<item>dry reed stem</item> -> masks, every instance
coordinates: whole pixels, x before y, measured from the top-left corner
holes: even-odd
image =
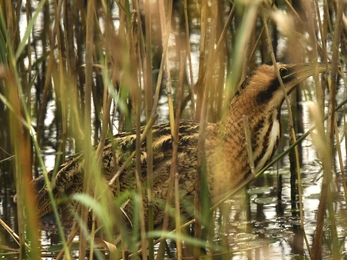
[[[32,148],[30,144],[30,133],[32,129],[30,124],[31,120],[25,100],[29,95],[28,91],[23,91],[27,85],[22,85],[19,74],[17,70],[17,66],[23,69],[24,65],[20,56],[25,45],[24,39],[18,44],[18,34],[11,34],[14,32],[18,33],[18,28],[12,32],[7,33],[4,29],[5,23],[3,19],[3,15],[1,15],[1,20],[3,40],[6,42],[6,60],[1,60],[4,64],[3,69],[3,86],[7,93],[8,98],[3,99],[4,103],[8,103],[10,109],[9,116],[9,129],[11,133],[11,141],[16,155],[15,168],[15,174],[16,188],[19,193],[19,198],[17,206],[18,212],[18,226],[19,230],[20,258],[24,258],[31,256],[39,255],[39,251],[40,243],[38,239],[38,223],[36,214],[34,202],[33,198],[34,196],[32,186],[27,184],[31,181],[32,152]],[[7,13],[7,24],[18,25],[15,14],[10,1],[4,2]],[[31,242],[32,250],[28,253],[25,249],[25,234]],[[27,222],[26,228],[24,221],[24,211]],[[27,27],[26,34],[31,30],[30,26]],[[14,48],[17,48],[16,58],[14,55]],[[40,9],[40,5],[36,13],[36,18]],[[26,78],[21,81],[25,84]],[[34,21],[34,17],[31,25],[32,26]]]
[[[339,50],[338,48],[340,41],[342,26],[342,17],[345,4],[341,1],[337,1],[336,15],[334,35],[332,46],[332,52],[331,80],[332,84],[330,88],[330,96],[328,112],[327,135],[325,138],[328,143],[325,153],[323,163],[324,170],[321,197],[318,210],[316,231],[312,248],[312,259],[318,259],[322,254],[322,242],[321,244],[323,229],[324,217],[326,210],[326,206],[328,206],[329,215],[332,226],[331,227],[331,233],[333,241],[333,254],[336,259],[339,255],[339,250],[337,242],[337,235],[334,212],[332,206],[331,190],[330,186],[331,182],[331,174],[333,162],[334,127],[335,115],[334,111],[336,107],[336,95],[338,63]],[[328,205],[325,203],[328,202]]]
[[[11,105],[10,122],[10,129],[13,134],[19,134],[17,137],[21,137],[20,129],[22,128],[21,122],[17,119],[22,118],[20,104],[21,104],[19,96],[17,92],[20,92],[19,85],[17,82],[16,75],[9,71],[8,70],[7,66],[11,69],[15,70],[13,53],[12,46],[8,43],[9,50],[7,52],[9,65],[3,67],[3,75],[2,77],[5,82],[5,86],[8,85],[9,92],[7,95],[6,101]],[[25,236],[24,238],[25,230],[24,214],[25,196],[26,198],[23,188],[23,180],[25,180],[25,174],[20,171],[20,166],[18,162],[19,159],[22,160],[26,158],[19,157],[17,153],[19,152],[20,147],[18,138],[17,138],[17,142],[14,138],[10,141],[14,147],[17,158],[15,166],[15,170],[16,190],[19,191],[19,199],[17,202],[17,211],[18,213],[17,218],[18,222],[19,244],[20,253],[19,257],[24,259],[25,255],[25,249],[24,245],[25,241]],[[5,8],[7,16],[6,23],[9,29],[8,36],[8,41],[15,43],[14,28],[10,28],[17,23],[13,23],[14,19],[14,11],[10,2],[11,1],[5,1]],[[1,25],[5,23],[5,21],[1,21]],[[3,19],[3,16],[0,17]],[[11,57],[13,60],[12,62]]]
[[[328,147],[329,157],[329,162],[327,162],[327,174],[331,179],[334,166],[334,153],[335,133],[334,133],[336,117],[335,109],[336,105],[336,96],[338,81],[338,71],[340,51],[339,48],[341,39],[342,29],[342,20],[344,12],[346,5],[344,1],[337,1],[336,10],[335,30],[334,31],[332,46],[333,51],[332,55],[331,76],[330,97],[329,101],[327,129],[328,143],[330,147]],[[331,227],[330,225],[332,240],[332,245],[333,255],[334,259],[341,259],[340,251],[340,247],[338,241],[338,235],[336,223],[336,219],[332,196],[333,188],[330,184],[328,187],[328,209],[330,220]],[[329,185],[332,179],[328,180]]]
[[[142,52],[145,55],[143,63],[144,63],[144,81],[145,99],[146,119],[148,123],[150,121],[152,112],[153,107],[152,74],[152,50],[151,46],[152,38],[152,22],[151,1],[147,0],[145,2],[145,25],[146,35],[144,36],[141,30],[141,39],[145,38],[145,42],[142,43]],[[147,157],[147,181],[148,213],[148,232],[154,231],[154,225],[153,218],[154,220],[153,207],[153,148],[152,146],[153,140],[151,128],[147,135],[146,141]],[[148,256],[149,260],[154,260],[154,248],[153,239],[149,238],[148,241],[148,249],[149,247]],[[140,25],[142,24],[140,19]]]
[[[104,81],[106,81],[105,77],[107,77],[108,68],[107,63],[105,58],[103,69],[102,67],[103,73],[104,84],[103,99],[103,105],[102,112],[103,110],[102,121],[102,125],[100,137],[100,141],[95,152],[96,160],[96,165],[98,166],[102,165],[102,155],[109,125],[110,125],[110,113],[112,98],[109,94],[108,87],[108,83]],[[94,193],[94,199],[101,202],[101,205],[105,208],[109,208],[108,202],[104,200],[105,196],[106,190],[102,190]],[[108,227],[106,231],[107,235],[107,238],[111,240],[111,232]],[[92,231],[94,231],[95,225],[95,214],[93,210],[93,227]],[[93,250],[93,247],[92,240],[91,245],[91,250]],[[94,234],[93,232],[91,238],[94,239]],[[116,221],[113,221],[112,226],[113,226]],[[99,173],[98,169],[95,171]],[[112,131],[111,127],[110,129],[111,133]],[[100,179],[102,178],[100,175]]]
[[[10,233],[10,235],[18,246],[20,246],[21,242],[20,244],[20,236],[9,226],[1,219],[0,220],[0,225],[6,230],[9,235]],[[24,246],[29,250],[31,249],[30,245],[25,242],[24,241]]]
[[[172,0],[168,0],[166,4],[166,9],[163,1],[159,1],[159,14],[161,26],[161,30],[163,42],[164,52],[167,51],[167,48],[170,35],[171,31],[172,6]],[[171,135],[173,135],[174,119],[174,115],[172,95],[171,78],[170,65],[168,57],[168,55],[165,55],[164,59],[164,63],[166,68],[166,76],[167,80],[166,85],[168,99],[170,126],[171,131]]]
[[[141,134],[140,130],[141,124],[140,118],[141,118],[142,101],[141,96],[141,76],[143,69],[142,70],[141,51],[141,35],[138,23],[137,11],[133,11],[130,18],[130,12],[126,15],[127,20],[127,24],[126,22],[128,32],[127,37],[128,43],[130,47],[128,51],[130,56],[129,63],[131,69],[127,71],[129,79],[125,83],[130,84],[131,97],[133,102],[134,102],[133,106],[135,107],[135,119],[136,143],[135,158],[136,164],[135,168],[136,194],[140,199],[143,196],[141,179],[140,180],[141,170]],[[136,211],[139,216],[138,220],[140,225],[140,236],[141,246],[143,247],[147,246],[145,234],[145,230],[144,207],[142,199],[138,201],[138,211]],[[142,254],[142,258],[147,259],[147,253],[145,250]],[[128,6],[127,6],[126,10],[129,11]],[[135,223],[136,226],[139,223]],[[129,245],[132,247],[134,245]]]
[[[206,47],[208,27],[208,23],[207,21],[208,17],[207,13],[208,9],[208,2],[206,0],[202,1],[201,11],[200,24],[200,31],[199,54],[199,62],[198,81],[196,82],[195,91],[197,95],[196,100],[196,104],[195,115],[194,120],[199,121],[200,120],[203,94],[205,90],[205,81],[206,64],[205,60],[206,54]]]
[[[168,99],[170,125],[171,135],[173,136],[174,131],[173,131],[175,119],[174,118],[173,103],[171,94],[172,94],[171,86],[170,67],[167,53],[168,49],[168,43],[171,30],[171,24],[170,26],[172,14],[172,0],[167,2],[168,9],[166,13],[164,3],[161,1],[158,2],[159,8],[159,14],[161,27],[163,50],[163,55],[162,64],[166,66],[167,82],[166,86]],[[165,207],[163,220],[162,231],[166,231],[168,229],[169,221],[169,217],[168,212],[172,201],[173,195],[174,180],[174,176],[171,171],[169,178],[169,184],[167,198]],[[157,259],[164,256],[164,243],[161,243],[158,250]]]
[[[344,142],[345,146],[345,154],[347,154],[347,126],[346,117],[344,117],[344,122],[343,120],[344,126],[343,131],[344,135],[345,143]],[[347,113],[346,108],[345,106],[344,112],[345,116]],[[345,196],[347,196],[347,192],[345,190]],[[346,203],[347,202],[347,198],[345,198]],[[343,170],[342,173],[343,175]],[[346,182],[345,183],[346,185]]]
[[[207,47],[207,49],[201,49],[199,53],[205,55],[208,50],[207,64],[211,66],[208,70],[206,66],[201,69],[199,68],[199,78],[201,79],[198,91],[197,109],[195,113],[199,113],[198,118],[200,122],[197,155],[198,162],[195,176],[194,191],[195,189],[194,200],[194,214],[196,220],[194,224],[194,238],[198,239],[202,239],[202,226],[208,223],[201,223],[203,217],[202,214],[202,209],[201,200],[204,195],[203,192],[206,192],[206,187],[202,186],[207,179],[207,173],[205,149],[205,145],[208,105],[207,103],[209,94],[212,93],[211,87],[212,79],[212,73],[214,70],[215,62],[214,57],[216,53],[214,49],[214,45],[216,40],[216,30],[211,30],[209,37],[209,45],[201,44],[203,47]],[[218,9],[216,11],[217,4],[212,6],[211,28],[216,28]],[[205,23],[201,23],[201,31],[204,31],[203,35],[206,37],[208,28],[206,22],[208,17],[202,17]],[[198,259],[200,255],[200,246],[194,246],[193,253],[195,259]],[[202,7],[204,15],[207,15],[207,1],[204,1],[204,6]],[[204,73],[202,77],[200,73]],[[201,98],[199,101],[199,93]]]
[[[190,93],[191,99],[190,97],[191,104],[190,108],[192,112],[193,116],[195,113],[195,105],[194,92],[194,88],[193,81],[194,83],[193,76],[193,68],[191,56],[192,56],[191,52],[190,41],[189,21],[188,17],[188,13],[187,0],[184,0],[184,15],[185,29],[186,43],[187,55],[188,59],[189,77],[189,87]]]
[[[143,196],[141,178],[140,180],[141,170],[141,134],[140,129],[141,123],[140,119],[141,115],[141,90],[140,81],[139,79],[136,83],[135,90],[135,99],[136,105],[135,103],[136,125],[136,149],[135,154],[136,164],[135,173],[137,193],[140,198]],[[146,247],[146,239],[145,235],[146,231],[145,228],[144,211],[143,200],[141,199],[139,205],[140,236],[141,242],[141,247]],[[138,51],[138,45],[139,40],[138,38],[138,34],[134,34],[132,40],[130,35],[132,49],[137,51],[133,54],[138,57],[132,57],[132,63],[136,63],[140,59]],[[135,70],[139,78],[140,76],[140,63],[138,63]],[[144,250],[142,253],[142,259],[147,259],[147,251]]]
[[[343,193],[346,203],[347,201],[347,187],[346,178],[344,172],[344,167],[343,156],[341,148],[339,131],[337,123],[337,122],[335,119],[334,126],[335,135],[336,145],[336,149],[338,154],[338,158],[341,175],[342,179],[342,183],[344,192],[344,195]],[[336,113],[335,111],[334,113]],[[345,117],[344,118],[345,120]],[[345,137],[346,139],[346,136]]]
[[[86,58],[85,56],[86,70],[85,100],[84,115],[84,135],[85,163],[84,168],[83,189],[83,193],[89,194],[92,181],[92,164],[90,159],[92,159],[91,146],[91,142],[90,138],[91,134],[91,99],[93,79],[92,80],[93,70],[92,66],[93,62],[94,31],[94,11],[95,13],[94,5],[94,1],[88,1],[87,8],[86,33]],[[85,259],[86,255],[86,250],[85,246],[87,241],[87,236],[82,231],[80,235],[79,258],[80,260]],[[81,211],[81,218],[83,223],[87,223],[88,219],[88,209],[84,206],[82,206]]]
[[[185,65],[186,57],[186,53],[183,51],[181,51],[180,56],[180,63],[179,80],[176,98],[177,100],[176,105],[175,124],[174,128],[173,145],[172,161],[171,170],[171,174],[175,176],[174,179],[175,183],[174,187],[175,191],[175,215],[177,235],[178,235],[176,242],[177,254],[177,259],[182,260],[182,241],[178,238],[181,234],[181,228],[180,230],[181,222],[180,204],[179,187],[179,174],[177,165],[178,157],[179,132],[180,116],[181,106],[183,94],[183,84]]]

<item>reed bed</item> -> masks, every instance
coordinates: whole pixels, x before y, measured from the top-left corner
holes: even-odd
[[[329,256],[336,260],[345,257],[345,246],[338,229],[346,229],[346,212],[337,210],[347,201],[345,172],[347,140],[345,85],[346,41],[345,2],[340,0],[310,1],[211,1],[207,0],[161,1],[102,0],[98,1],[20,1],[3,0],[0,4],[0,149],[1,192],[8,190],[17,192],[17,213],[11,226],[1,219],[0,255],[14,255],[14,259],[38,259],[47,253],[41,244],[40,222],[36,214],[34,189],[30,184],[33,178],[43,174],[49,191],[51,187],[46,167],[47,147],[54,148],[54,172],[70,156],[84,150],[85,162],[84,191],[72,198],[80,204],[70,236],[66,236],[61,221],[56,221],[61,246],[49,250],[54,259],[74,259],[77,253],[79,259],[126,259],[140,256],[144,259],[171,257],[182,259],[188,254],[196,259],[219,257],[227,259],[244,250],[251,258],[253,247],[238,251],[228,238],[229,209],[223,201],[217,205],[209,205],[206,185],[206,168],[204,164],[204,139],[206,122],[218,122],[231,97],[248,73],[262,63],[285,59],[291,62],[326,62],[331,64],[330,76],[315,77],[307,84],[291,94],[291,101],[286,100],[288,112],[288,127],[282,130],[290,135],[289,142],[283,141],[279,153],[269,165],[259,173],[254,173],[256,179],[279,160],[288,160],[285,155],[290,154],[292,213],[299,216],[300,224],[295,226],[304,241],[299,249],[300,255],[313,259]],[[197,177],[195,206],[195,220],[185,224],[180,219],[176,163],[178,147],[174,145],[167,210],[175,208],[176,230],[170,231],[167,214],[160,232],[153,228],[153,159],[151,127],[155,122],[170,121],[172,138],[177,141],[179,119],[192,119],[201,121]],[[133,232],[129,233],[119,210],[123,202],[122,198],[113,198],[106,188],[99,165],[105,140],[115,134],[135,128],[137,138],[136,151],[129,159],[136,158],[136,173],[141,173],[140,144],[146,139],[148,160],[148,183],[144,185],[136,175],[136,189],[127,191],[134,201]],[[322,185],[315,232],[313,239],[306,236],[301,174],[301,167],[305,162],[299,144],[310,134],[322,164]],[[301,101],[313,100],[317,105],[310,106],[311,128],[304,133]],[[239,204],[249,205],[248,198],[243,188],[251,181],[247,180],[240,190],[242,195]],[[8,233],[18,245],[11,248],[2,243]],[[166,251],[168,239],[176,241],[176,252]],[[344,196],[338,207],[334,201],[338,190]],[[54,213],[58,217],[57,203],[50,192]],[[87,228],[89,210],[93,213],[92,226]],[[279,175],[278,198],[281,199],[281,175]],[[148,199],[146,206],[141,197],[146,192]],[[140,128],[146,124],[146,132],[141,135]],[[114,225],[119,230],[116,238],[113,230]],[[73,240],[78,233],[78,244]],[[101,222],[104,229],[98,230]]]

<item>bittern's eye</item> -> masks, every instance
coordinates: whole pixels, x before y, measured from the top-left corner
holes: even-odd
[[[283,77],[287,75],[288,71],[285,67],[281,67],[280,69],[279,67],[279,72],[281,77]]]

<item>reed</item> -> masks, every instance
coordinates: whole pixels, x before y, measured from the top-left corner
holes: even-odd
[[[7,173],[8,178],[0,178],[1,188],[10,186],[17,194],[17,214],[13,226],[1,219],[0,246],[4,244],[5,237],[10,233],[17,244],[18,259],[38,259],[48,251],[41,243],[35,203],[35,188],[30,185],[32,179],[43,173],[56,218],[61,215],[52,194],[51,180],[47,173],[48,147],[54,149],[54,179],[60,165],[71,155],[83,151],[85,158],[85,173],[83,193],[72,196],[72,202],[79,205],[70,235],[66,237],[63,224],[57,219],[57,228],[61,247],[52,249],[55,259],[73,259],[76,250],[80,259],[129,258],[139,255],[144,259],[161,259],[172,253],[167,251],[167,239],[176,240],[176,258],[181,259],[188,255],[200,258],[217,256],[227,259],[242,251],[253,252],[251,247],[238,250],[228,232],[231,228],[230,215],[239,215],[243,221],[252,221],[252,208],[231,210],[228,200],[236,195],[243,206],[251,203],[243,191],[250,179],[215,205],[210,205],[206,177],[204,146],[206,122],[218,122],[231,97],[248,73],[259,64],[284,58],[296,62],[327,61],[331,63],[331,79],[314,77],[311,84],[303,87],[287,101],[289,128],[282,131],[290,133],[291,141],[281,145],[282,149],[270,164],[259,173],[253,172],[257,181],[269,167],[286,158],[286,154],[292,153],[291,166],[292,212],[300,217],[300,235],[304,241],[300,246],[301,254],[317,259],[324,254],[338,259],[342,257],[340,228],[346,229],[345,214],[341,209],[347,201],[345,170],[347,148],[346,133],[345,99],[337,104],[346,91],[338,82],[347,82],[344,74],[346,59],[346,34],[343,29],[345,4],[341,1],[279,1],[277,6],[266,1],[159,1],[132,1],[128,0],[74,1],[5,1],[0,2],[0,175]],[[199,159],[194,207],[196,218],[187,224],[182,222],[180,210],[187,205],[178,197],[176,161],[178,148],[174,142],[170,185],[162,230],[155,230],[153,208],[155,197],[153,193],[153,171],[152,126],[158,120],[170,121],[172,138],[177,141],[180,118],[200,120]],[[127,162],[136,161],[136,187],[115,198],[101,171],[102,155],[105,141],[116,133],[135,129],[137,138],[136,151],[127,158]],[[320,203],[317,209],[317,224],[314,235],[305,225],[304,189],[302,167],[306,162],[296,147],[309,135],[322,163],[322,181]],[[304,132],[296,122],[305,118],[298,115],[300,102],[315,100],[319,105],[311,110],[313,127]],[[141,183],[141,142],[147,142],[148,184]],[[130,198],[133,202],[132,233],[127,227],[122,210]],[[127,163],[117,170],[110,184],[118,183],[120,174],[128,167]],[[335,203],[333,196],[341,188],[343,200]],[[169,217],[176,216],[175,231],[170,230]],[[241,227],[239,233],[248,233],[248,227]],[[147,194],[147,205],[143,204],[142,194]],[[0,256],[10,251],[0,247]],[[281,198],[283,185],[279,185],[278,197]],[[141,134],[139,128],[146,124],[146,130]],[[249,148],[249,158],[252,163],[252,152]],[[340,185],[332,180],[343,180]],[[323,110],[327,102],[329,111]],[[324,223],[330,227],[324,231]],[[245,118],[245,132],[248,124]]]

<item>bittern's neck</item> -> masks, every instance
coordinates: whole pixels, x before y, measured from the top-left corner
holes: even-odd
[[[251,140],[252,153],[256,172],[262,169],[271,158],[277,146],[281,134],[280,125],[280,107],[272,107],[267,103],[260,104],[256,99],[241,95],[232,100],[231,106],[222,119],[220,123],[219,137],[222,142],[221,144],[224,148],[225,152],[229,153],[228,149],[231,147],[240,151],[238,156],[241,160],[245,159],[247,161],[248,157],[247,150],[247,140]],[[249,138],[246,138],[246,128],[248,128],[250,134]],[[244,120],[246,117],[247,121]],[[249,162],[247,166],[249,167]]]

